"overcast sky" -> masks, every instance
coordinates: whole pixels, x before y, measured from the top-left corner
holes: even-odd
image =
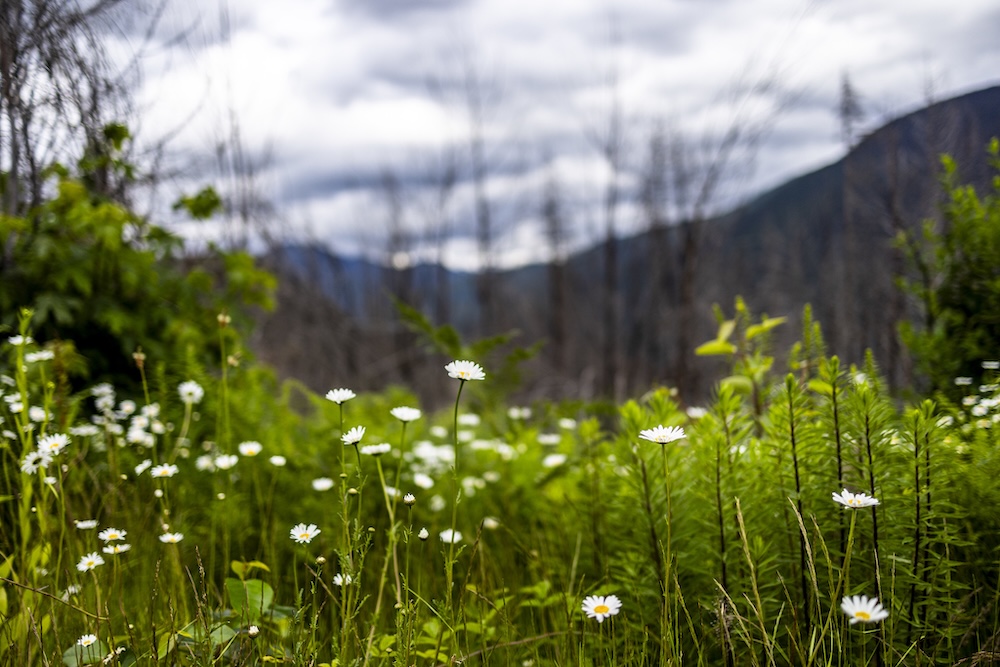
[[[723,132],[735,123],[768,130],[762,144],[737,156],[734,171],[712,200],[719,208],[837,159],[844,152],[836,111],[842,73],[848,73],[863,102],[866,128],[921,106],[929,93],[939,99],[1000,83],[1000,4],[993,0],[829,0],[810,3],[792,0],[236,0],[218,4],[173,0],[160,22],[156,40],[144,48],[140,133],[148,140],[176,133],[170,146],[177,156],[208,156],[236,119],[244,149],[261,163],[259,186],[292,231],[319,240],[339,252],[384,257],[391,206],[385,190],[388,173],[398,186],[398,202],[407,235],[427,237],[446,155],[456,155],[459,179],[445,210],[455,235],[445,248],[448,265],[470,269],[478,261],[472,223],[473,203],[467,147],[471,136],[467,81],[479,84],[490,205],[496,230],[495,261],[502,266],[547,258],[539,212],[546,182],[557,181],[573,248],[595,241],[603,233],[599,201],[610,172],[598,149],[615,99],[622,113],[624,138],[619,184],[626,196],[616,223],[621,234],[636,232],[646,223],[635,197],[651,131],[657,126],[692,141]]]

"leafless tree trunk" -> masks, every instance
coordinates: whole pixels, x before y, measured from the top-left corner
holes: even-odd
[[[546,238],[549,245],[548,282],[549,291],[548,322],[548,333],[550,344],[550,356],[555,376],[561,378],[565,376],[567,353],[567,314],[566,255],[565,244],[566,234],[564,214],[562,210],[560,187],[557,176],[551,171],[543,194],[542,205],[542,215],[545,225]]]

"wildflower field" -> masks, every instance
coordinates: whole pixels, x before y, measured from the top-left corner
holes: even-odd
[[[351,378],[332,378],[329,394],[318,396],[251,363],[231,364],[223,339],[220,367],[208,370],[183,360],[134,357],[134,394],[105,383],[71,390],[58,341],[34,341],[28,315],[2,346],[2,483],[0,497],[0,665],[516,665],[941,665],[990,663],[997,658],[1000,468],[998,363],[984,359],[984,381],[958,378],[965,400],[902,402],[886,393],[873,360],[852,366],[826,355],[814,329],[791,353],[784,376],[755,343],[732,357],[733,369],[706,406],[692,406],[665,387],[617,406],[541,403],[523,407],[485,398],[492,377],[488,363],[442,358],[440,373],[451,381],[446,410],[424,411],[405,387],[374,395],[350,390]],[[775,321],[737,323],[734,336],[761,341]]]

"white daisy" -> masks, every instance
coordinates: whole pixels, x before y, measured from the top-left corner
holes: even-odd
[[[127,534],[127,531],[116,528],[109,527],[97,534],[100,539],[105,542],[117,541],[118,540],[123,540]]]
[[[850,492],[845,488],[842,494],[832,493],[832,499],[848,508],[854,509],[878,505],[879,501],[875,498],[862,493],[855,494]]]
[[[96,519],[88,519],[86,520],[74,520],[74,524],[77,529],[84,530],[95,529],[98,523]]]
[[[178,471],[178,467],[173,464],[162,464],[153,467],[150,471],[151,476],[155,478],[165,478],[174,476]]]
[[[451,362],[444,367],[450,377],[464,381],[473,380],[485,380],[485,373],[482,367],[478,364],[474,362],[466,360],[457,360]]]
[[[54,351],[49,350],[36,351],[38,352],[27,353],[24,360],[28,363],[35,363],[54,359]]]
[[[402,422],[409,422],[414,421],[420,418],[422,414],[420,410],[412,407],[400,406],[401,407],[396,407],[390,410],[390,414]]]
[[[841,606],[842,610],[850,617],[850,624],[853,625],[859,622],[868,623],[873,623],[883,620],[888,617],[888,613],[879,602],[877,598],[870,599],[866,596],[844,596]]]
[[[558,467],[566,462],[567,458],[565,454],[556,453],[545,456],[542,462],[542,467],[549,468]]]
[[[390,444],[386,443],[379,443],[381,444],[369,445],[361,448],[360,453],[373,456],[380,456],[389,452],[392,448]]]
[[[86,634],[78,638],[77,645],[84,647],[88,647],[94,644],[98,641],[97,636],[93,634]]]
[[[429,537],[429,532],[426,527],[424,527],[419,531],[418,536],[418,538],[423,541],[427,540]]]
[[[178,387],[178,392],[182,402],[188,405],[193,405],[199,403],[202,399],[204,395],[204,389],[195,381],[190,380],[181,383]]]
[[[337,388],[327,392],[326,399],[331,401],[340,405],[347,401],[356,397],[356,394],[352,390],[345,388]]]
[[[228,455],[225,454],[219,455],[214,459],[214,465],[221,470],[226,470],[230,469],[236,465],[238,461],[238,456],[234,454]]]
[[[652,429],[647,429],[640,432],[639,437],[662,445],[684,438],[685,434],[684,429],[680,427],[668,427],[658,426]]]
[[[453,530],[449,528],[450,529],[446,529],[440,533],[440,538],[444,543],[454,544],[460,542],[462,539],[462,534],[458,531]]]
[[[478,414],[472,413],[465,413],[458,416],[458,424],[463,426],[474,427],[481,425],[481,418]]]
[[[366,429],[362,426],[355,426],[342,436],[342,440],[345,445],[353,445],[358,443],[362,438]]]
[[[290,530],[290,537],[298,543],[309,543],[322,531],[314,524],[307,525],[303,523],[299,523]]]
[[[337,586],[342,587],[346,585],[350,585],[353,581],[353,577],[349,574],[344,574],[338,573],[333,576],[332,582]]]
[[[274,455],[269,458],[269,462],[273,465],[277,467],[284,467],[287,463],[287,459],[283,456],[278,455]]]
[[[241,456],[248,457],[252,457],[258,455],[262,450],[262,446],[259,442],[253,441],[247,441],[239,444],[238,449]]]
[[[215,460],[210,454],[205,454],[196,458],[195,463],[195,468],[200,471],[213,471],[216,469]]]
[[[101,556],[96,552],[92,552],[82,557],[77,565],[77,569],[82,572],[90,571],[101,565],[105,562]]]
[[[334,481],[330,478],[324,477],[313,479],[312,484],[313,489],[321,492],[330,490],[334,485]]]
[[[621,607],[621,602],[616,595],[600,596],[592,595],[585,598],[582,604],[582,609],[588,617],[595,618],[601,624],[605,618],[618,614]]]
[[[151,459],[145,459],[139,464],[135,466],[135,473],[138,477],[140,475],[152,466],[152,462]]]
[[[159,539],[162,543],[169,544],[174,544],[179,542],[183,539],[184,535],[178,532],[174,533],[167,532],[160,535]]]
[[[21,463],[21,471],[27,474],[35,474],[39,468],[45,468],[50,464],[52,460],[50,456],[44,452],[37,450],[32,450],[27,453]]]
[[[110,544],[102,549],[104,553],[109,554],[117,554],[125,552],[131,549],[131,545],[127,543],[120,544]]]

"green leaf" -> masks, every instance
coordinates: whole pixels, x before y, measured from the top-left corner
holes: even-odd
[[[227,643],[237,636],[236,632],[226,624],[222,624],[212,629],[209,636],[210,641],[214,644],[222,644]]]
[[[734,330],[736,325],[736,319],[729,319],[731,320],[726,320],[721,323],[717,335],[717,341],[726,341],[730,337]]]
[[[85,647],[78,645],[72,646],[65,651],[63,655],[63,660],[64,664],[70,667],[76,667],[80,665],[87,665],[102,662],[108,653],[108,649],[103,641],[99,640],[94,643]]]
[[[252,621],[260,619],[264,612],[270,609],[274,596],[274,592],[271,586],[262,580],[254,579],[243,581],[233,578],[226,578],[226,587],[232,609],[242,619]]]
[[[828,382],[818,379],[813,379],[808,382],[809,389],[824,396],[831,396],[833,392],[833,386]]]
[[[767,318],[758,324],[749,326],[746,331],[746,338],[749,340],[759,335],[770,331],[783,323],[788,319],[785,317],[777,317],[775,318]]]
[[[696,355],[703,356],[731,355],[736,352],[736,347],[732,344],[724,340],[713,340],[700,345],[695,351]]]
[[[753,384],[751,380],[745,376],[737,375],[727,377],[720,381],[720,386],[724,388],[728,388],[737,393],[750,394],[753,390]]]

